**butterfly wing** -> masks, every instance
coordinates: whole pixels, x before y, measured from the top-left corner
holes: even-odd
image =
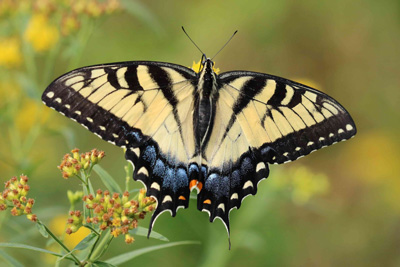
[[[209,170],[204,188],[198,197],[198,209],[210,212],[210,220],[221,218],[229,231],[229,211],[233,208],[239,208],[244,197],[256,193],[258,182],[269,175],[268,163],[278,164],[295,160],[318,149],[352,137],[356,132],[356,126],[347,111],[336,101],[327,95],[304,85],[288,80],[270,75],[251,72],[238,71],[219,74],[219,94],[216,107],[214,128],[210,138],[210,145],[206,149],[204,158]]]
[[[134,180],[141,180],[147,189],[147,194],[156,198],[158,204],[152,218],[151,227],[159,214],[168,209],[174,217],[178,207],[187,207],[189,198],[189,180],[187,169],[195,152],[192,111],[193,107],[194,84],[197,79],[196,73],[189,69],[178,65],[158,62],[125,62],[81,68],[70,72],[55,80],[43,93],[42,99],[45,104],[72,119],[78,122],[103,139],[126,149],[126,159],[134,165]]]

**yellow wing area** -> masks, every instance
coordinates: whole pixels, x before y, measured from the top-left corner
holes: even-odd
[[[194,88],[187,74],[179,69],[151,64],[138,64],[133,66],[109,64],[79,69],[61,77],[51,84],[43,95],[44,102],[79,122],[104,139],[122,146],[130,145],[125,137],[125,143],[119,144],[118,139],[127,134],[137,131],[145,139],[151,138],[159,144],[161,152],[165,154],[172,161],[188,162],[195,151],[193,128],[193,117],[190,113],[193,109],[193,94]],[[109,116],[108,120],[103,119]]]

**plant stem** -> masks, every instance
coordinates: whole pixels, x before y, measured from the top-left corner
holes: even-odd
[[[99,244],[96,246],[98,239],[93,247],[95,247],[95,248],[90,254],[88,258],[89,262],[93,262],[99,259],[104,253],[108,247],[113,238],[109,229],[108,230],[103,232],[102,237]]]
[[[74,260],[77,265],[80,265],[80,261],[66,246],[51,232],[49,228],[42,223],[41,223],[43,227],[44,227],[46,231],[60,246],[68,253],[69,253]]]

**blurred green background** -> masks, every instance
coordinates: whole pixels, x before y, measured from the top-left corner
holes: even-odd
[[[207,214],[198,212],[193,199],[188,210],[179,210],[176,219],[164,213],[157,221],[154,230],[174,241],[199,239],[201,245],[179,246],[146,254],[123,266],[251,266],[400,266],[400,62],[400,4],[399,0],[305,1],[206,1],[54,0],[20,1],[0,0],[0,179],[2,183],[14,176],[24,173],[30,177],[31,196],[36,199],[35,212],[49,227],[63,229],[69,206],[65,189],[76,190],[80,188],[77,180],[64,180],[57,168],[64,154],[77,147],[84,151],[96,148],[106,151],[106,156],[101,165],[123,185],[125,160],[122,149],[101,140],[78,124],[47,108],[40,101],[41,93],[52,80],[73,68],[102,63],[136,60],[150,60],[170,62],[189,67],[202,56],[181,31],[182,24],[208,57],[217,52],[235,30],[240,30],[233,40],[214,60],[221,72],[241,69],[268,73],[305,83],[329,94],[347,108],[357,125],[359,134],[353,139],[319,151],[293,163],[271,167],[271,176],[260,184],[257,196],[246,198],[240,210],[231,212],[231,234],[232,250],[228,250],[226,231],[220,221],[209,223]],[[16,242],[45,247],[46,242],[26,218],[13,218],[3,211],[0,215],[0,242]],[[125,245],[122,238],[116,239],[103,259],[128,251],[164,242],[137,236],[135,244]],[[30,266],[51,265],[55,259],[27,251],[4,249],[7,253]],[[140,226],[148,227],[148,217]],[[95,188],[105,186],[97,182]],[[141,183],[133,183],[138,189]],[[0,257],[0,265],[6,264]]]

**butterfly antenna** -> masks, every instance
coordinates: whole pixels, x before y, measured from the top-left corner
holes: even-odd
[[[197,45],[190,37],[185,30],[183,26],[182,25],[182,29],[183,31],[189,39],[197,48],[204,56],[204,53],[202,51]]]
[[[212,61],[214,57],[215,58],[223,49],[232,39],[236,34],[238,31],[239,30],[236,30],[226,43],[224,45],[211,59]]]

